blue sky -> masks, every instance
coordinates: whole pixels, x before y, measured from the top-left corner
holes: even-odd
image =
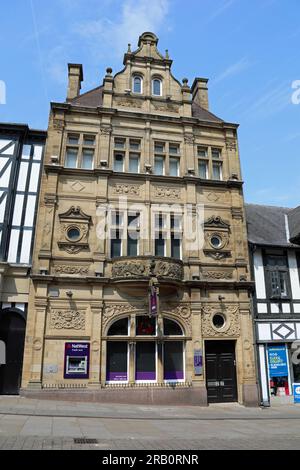
[[[0,81],[6,85],[6,104],[0,104],[0,121],[24,122],[35,128],[47,128],[50,101],[64,101],[66,95],[68,62],[82,63],[84,67],[84,91],[101,84],[107,67],[111,66],[115,73],[122,68],[123,55],[129,41],[134,49],[140,34],[148,29],[159,35],[159,50],[168,49],[173,61],[173,72],[178,79],[188,76],[190,85],[196,75],[209,78],[210,110],[227,121],[240,123],[239,140],[246,202],[295,207],[300,204],[300,105],[292,104],[292,83],[300,78],[299,44],[300,40],[300,0],[191,0],[187,2],[175,0],[50,0],[5,0],[1,3],[1,27],[0,31],[1,51]]]

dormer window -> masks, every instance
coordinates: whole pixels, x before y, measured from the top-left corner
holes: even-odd
[[[154,78],[152,81],[152,94],[155,96],[161,96],[162,94],[162,83],[161,79],[157,78]]]
[[[142,77],[138,75],[134,75],[133,78],[133,82],[132,87],[133,89],[133,93],[141,94],[142,92]]]

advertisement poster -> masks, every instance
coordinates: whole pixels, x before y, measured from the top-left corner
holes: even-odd
[[[90,343],[81,343],[69,342],[65,344],[64,372],[64,378],[69,379],[85,379],[89,378],[89,367],[90,347]]]
[[[195,375],[202,375],[203,371],[203,361],[202,350],[200,349],[198,350],[194,350],[194,371]]]
[[[288,366],[287,361],[286,346],[269,346],[268,349],[269,374],[270,377],[279,377],[288,376]]]

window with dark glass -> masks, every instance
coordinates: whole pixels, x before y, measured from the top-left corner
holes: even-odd
[[[133,78],[133,92],[136,93],[141,94],[142,92],[142,78],[140,76],[136,75]]]
[[[163,321],[164,329],[164,335],[167,336],[173,336],[171,335],[178,336],[182,336],[183,333],[181,328],[179,324],[176,322],[172,320],[166,318],[165,317]]]
[[[156,381],[156,342],[136,342],[136,368],[135,379],[138,381]]]
[[[286,255],[266,254],[266,263],[267,285],[270,297],[275,298],[289,298],[289,271],[287,257]]]
[[[161,96],[162,94],[162,83],[160,79],[156,78],[157,79],[153,79],[152,84],[152,94],[156,96]]]
[[[155,336],[156,334],[156,319],[155,317],[143,316],[137,316],[136,319],[136,335],[139,336]]]
[[[110,336],[124,336],[128,335],[128,317],[118,320],[111,325],[108,331],[107,335]]]
[[[108,341],[107,344],[106,380],[110,382],[122,382],[128,380],[128,342],[114,341]]]
[[[164,352],[163,356],[164,370],[164,380],[184,380],[183,355],[183,343],[178,341],[166,341],[164,344]]]

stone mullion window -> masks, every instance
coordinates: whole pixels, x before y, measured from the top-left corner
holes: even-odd
[[[114,137],[113,162],[113,167],[114,171],[136,174],[140,173],[141,163],[141,140],[137,138],[125,137]]]
[[[65,167],[69,168],[84,169],[94,169],[94,162],[96,145],[96,137],[94,134],[84,133],[79,134],[77,133],[68,132],[67,137],[65,155]]]

